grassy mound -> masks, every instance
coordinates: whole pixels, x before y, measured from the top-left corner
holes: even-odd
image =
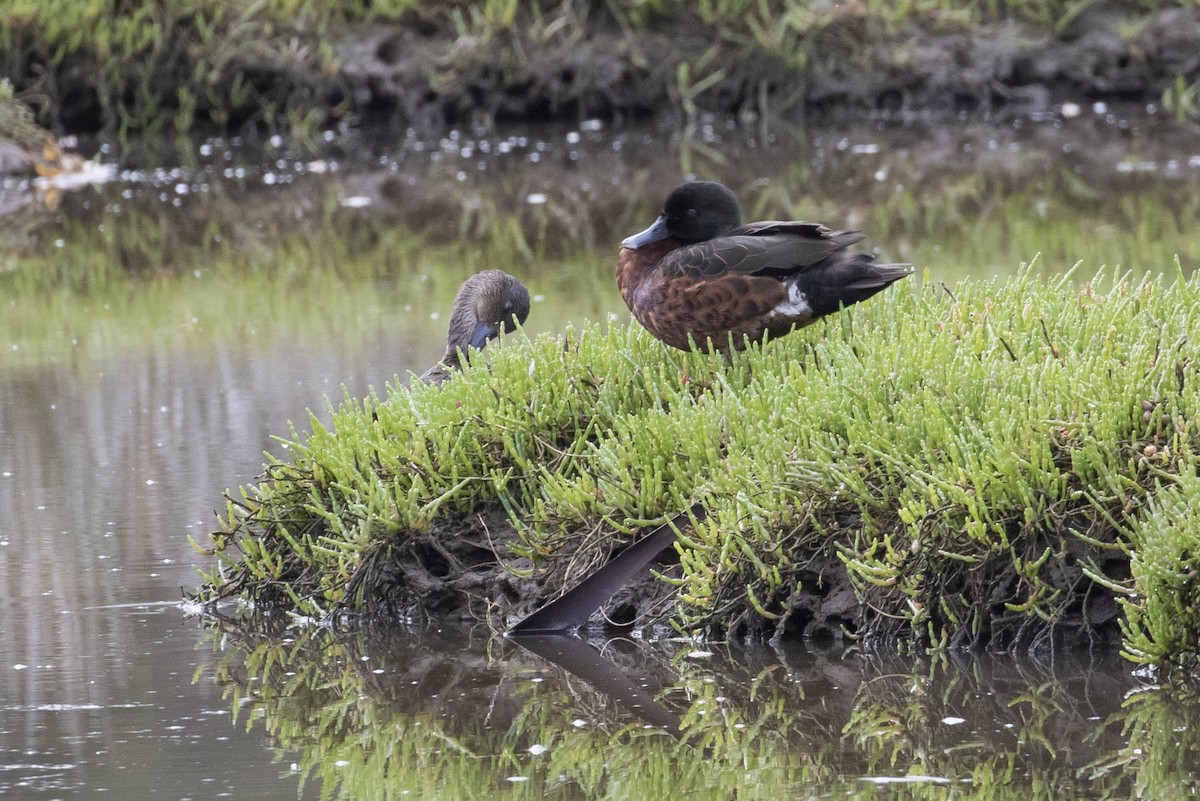
[[[1200,381],[1194,332],[1200,329],[1200,279],[1060,278],[1044,281],[1025,271],[1011,280],[906,286],[802,331],[727,358],[669,350],[637,328],[587,326],[564,336],[510,341],[444,387],[390,387],[386,399],[345,400],[327,429],[313,419],[311,435],[292,435],[292,462],[270,464],[262,483],[243,489],[213,541],[220,560],[197,595],[209,603],[232,595],[310,615],[378,609],[394,596],[415,543],[443,554],[439,576],[449,582],[468,566],[439,526],[503,506],[514,536],[476,544],[474,562],[492,560],[550,592],[627,541],[632,531],[701,501],[710,515],[680,541],[673,622],[680,630],[718,635],[811,635],[817,618],[872,646],[901,642],[946,646],[1023,647],[1111,638],[1120,627],[1127,657],[1146,663],[1188,662],[1198,652],[1196,454],[1200,444]],[[529,604],[510,584],[487,600],[503,615]]]

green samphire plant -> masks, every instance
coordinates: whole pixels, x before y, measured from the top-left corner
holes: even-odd
[[[1200,439],[1200,388],[1194,332],[1200,329],[1200,278],[1036,277],[1028,268],[1012,279],[906,286],[781,339],[726,357],[669,350],[635,327],[588,325],[560,336],[514,337],[443,387],[395,386],[383,398],[349,399],[304,437],[292,432],[291,461],[269,464],[264,480],[237,495],[212,546],[219,556],[197,596],[207,603],[235,596],[309,615],[376,610],[406,590],[389,566],[446,543],[436,539],[439,522],[503,509],[514,533],[492,543],[496,565],[543,588],[567,584],[570,566],[596,562],[630,539],[631,532],[700,502],[709,515],[678,538],[679,565],[663,574],[675,587],[675,605],[658,614],[682,631],[713,636],[835,634],[872,646],[1023,647],[1124,638],[1124,654],[1140,663],[1189,665],[1196,656],[1200,619],[1195,610],[1195,462]],[[521,604],[498,593],[492,600],[501,616]],[[464,566],[449,559],[442,578],[450,582]]]

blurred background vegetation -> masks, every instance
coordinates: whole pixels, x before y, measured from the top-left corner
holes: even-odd
[[[155,135],[205,128],[237,129],[247,126],[305,134],[333,121],[373,116],[407,125],[477,119],[642,115],[668,110],[690,117],[700,108],[754,115],[805,105],[901,109],[914,92],[958,106],[988,107],[1038,81],[1076,81],[1127,96],[1134,90],[1160,97],[1184,116],[1194,112],[1199,64],[1187,58],[1187,42],[1171,45],[1172,37],[1186,36],[1200,4],[1123,0],[1101,4],[1087,0],[944,0],[813,2],[805,0],[536,0],[325,2],[318,0],[161,0],[149,4],[117,0],[10,0],[0,12],[0,68],[43,124],[57,131]],[[1060,65],[1006,57],[1055,38],[1064,48],[1085,35],[1104,34],[1098,53],[1110,53],[1112,64],[1088,65],[1068,52]],[[991,85],[1009,80],[1012,92]]]

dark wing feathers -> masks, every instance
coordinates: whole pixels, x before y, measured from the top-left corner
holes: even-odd
[[[729,274],[751,275],[763,272],[784,273],[802,270],[863,239],[864,235],[857,231],[833,231],[817,223],[781,221],[754,222],[732,229],[718,238],[678,248],[662,259],[659,266],[665,277],[713,278]]]
[[[779,234],[789,234],[809,238],[820,238],[833,234],[838,234],[846,232],[833,232],[823,224],[800,221],[754,221],[726,231],[722,236],[731,236],[744,235],[755,236]]]

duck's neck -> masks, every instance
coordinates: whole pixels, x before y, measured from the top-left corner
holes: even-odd
[[[456,307],[450,321],[445,354],[441,362],[451,369],[457,369],[461,368],[460,353],[471,349],[475,330],[479,323],[478,317],[467,303]]]
[[[459,346],[450,343],[446,352],[438,363],[449,370],[457,370],[461,369],[460,353]],[[470,346],[462,346],[464,349]]]

